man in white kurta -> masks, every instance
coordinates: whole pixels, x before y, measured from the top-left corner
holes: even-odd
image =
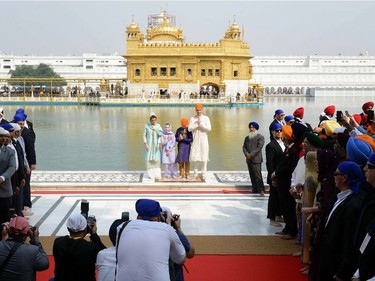
[[[199,179],[198,174],[199,169],[202,174],[202,179],[204,182],[206,178],[207,164],[209,160],[209,146],[207,133],[211,130],[211,125],[209,117],[203,114],[203,108],[202,104],[197,104],[195,108],[196,112],[196,116],[191,117],[189,124],[188,129],[193,135],[193,141],[191,146],[190,155],[190,161],[193,167],[195,180]]]
[[[161,222],[160,204],[156,201],[148,199],[139,199],[136,203],[136,210],[138,214],[137,220],[130,221],[119,236],[117,240],[118,244],[116,281],[163,281],[170,280],[169,269],[169,258],[174,262],[178,264],[183,264],[186,256],[186,251],[175,230],[169,224]],[[121,227],[120,225],[117,232],[120,232]]]

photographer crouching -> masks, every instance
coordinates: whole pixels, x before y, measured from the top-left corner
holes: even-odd
[[[100,250],[106,248],[97,233],[96,220],[92,219],[88,220],[81,214],[75,213],[68,218],[66,225],[69,232],[69,235],[55,239],[53,247],[53,253],[55,261],[55,281],[95,281],[95,264],[97,255]],[[86,235],[90,235],[91,242],[84,239]]]
[[[39,240],[39,230],[35,227],[30,227],[30,226],[26,218],[16,216],[11,219],[9,223],[5,223],[1,225],[2,229],[2,240],[0,243],[0,280],[36,280],[36,271],[42,271],[48,269],[49,265],[48,258]],[[29,244],[26,242],[27,238],[30,238]]]
[[[195,254],[195,250],[183,232],[181,226],[181,222],[180,215],[173,214],[169,208],[164,206],[162,209],[162,219],[166,223],[170,224],[175,230],[186,251],[186,258],[193,258]],[[177,281],[184,281],[184,277],[183,268],[188,272],[184,264],[179,264],[175,263],[170,260],[170,269],[169,267],[170,275],[170,280]]]

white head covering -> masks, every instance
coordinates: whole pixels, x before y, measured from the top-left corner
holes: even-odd
[[[2,127],[0,127],[0,135],[9,135],[9,132]]]
[[[78,213],[74,213],[76,214],[72,214],[68,219],[66,224],[67,228],[73,232],[77,232],[82,231],[87,227],[87,222],[85,218],[82,214]]]
[[[20,131],[21,129],[20,125],[16,123],[10,123],[10,124],[14,129],[16,131]]]

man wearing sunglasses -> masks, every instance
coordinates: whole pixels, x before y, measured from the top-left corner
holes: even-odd
[[[367,192],[365,201],[358,222],[355,239],[357,254],[359,255],[358,264],[358,270],[354,275],[352,280],[358,281],[361,280],[375,280],[375,269],[374,265],[375,253],[375,153],[372,152],[364,169],[367,183],[372,187]]]

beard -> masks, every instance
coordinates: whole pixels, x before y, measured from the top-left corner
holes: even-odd
[[[254,138],[257,134],[257,131],[253,132],[249,132],[248,136],[250,140]]]

